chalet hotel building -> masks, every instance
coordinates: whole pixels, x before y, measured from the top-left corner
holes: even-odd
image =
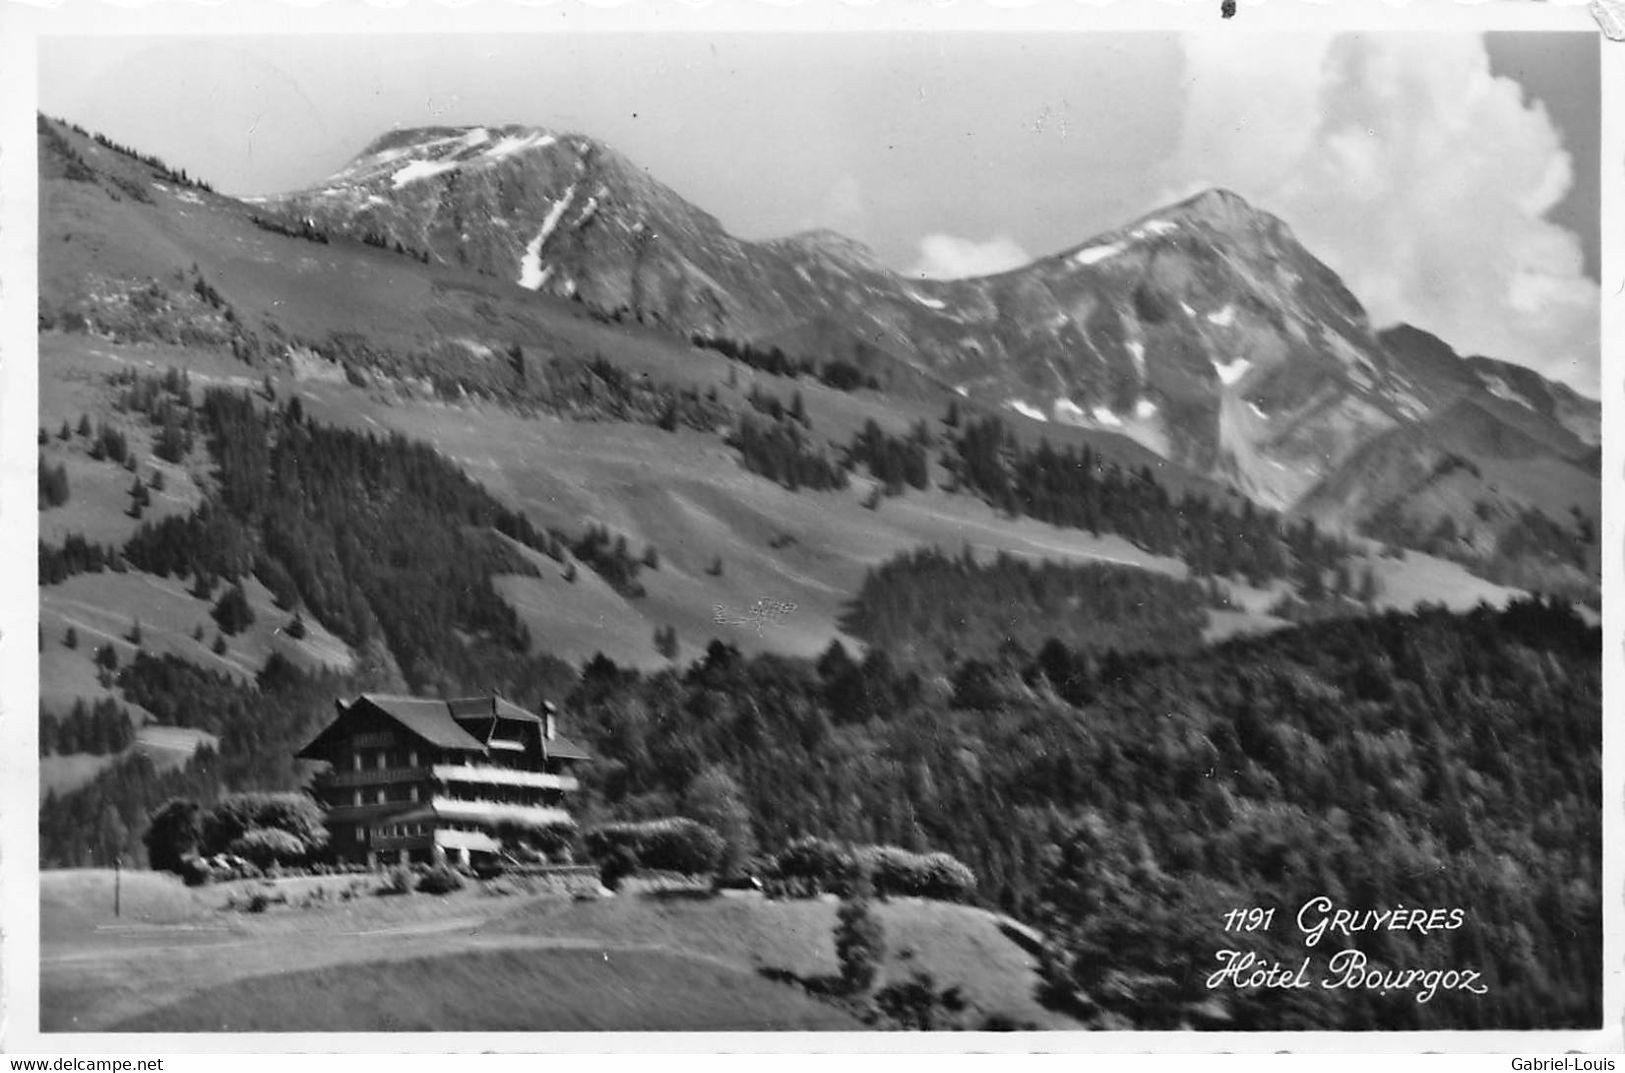
[[[338,860],[374,866],[445,861],[466,865],[500,852],[499,832],[505,828],[541,828],[573,822],[564,799],[579,786],[570,769],[589,756],[583,748],[557,733],[555,708],[547,703],[539,716],[498,697],[444,700],[365,694],[349,702],[337,701],[338,717],[296,756],[328,764],[313,780],[313,793],[325,809],[331,849]]]

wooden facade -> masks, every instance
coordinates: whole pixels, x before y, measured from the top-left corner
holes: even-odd
[[[397,863],[449,861],[467,865],[500,852],[501,833],[508,828],[540,829],[573,823],[565,801],[578,784],[570,770],[589,756],[583,748],[558,733],[554,708],[548,704],[539,716],[497,697],[444,700],[365,694],[352,701],[337,701],[338,717],[296,756],[326,764],[313,780],[312,791],[325,810],[332,851],[338,860],[379,866]]]

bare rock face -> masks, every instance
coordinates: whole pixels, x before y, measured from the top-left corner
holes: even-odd
[[[329,228],[428,251],[434,258],[678,333],[772,343],[820,361],[859,348],[891,365],[894,378],[926,378],[1031,417],[1118,432],[1193,470],[1223,479],[1265,505],[1288,508],[1311,496],[1327,516],[1339,516],[1337,489],[1356,489],[1362,446],[1446,411],[1465,395],[1522,397],[1533,418],[1595,444],[1597,405],[1524,370],[1418,344],[1414,335],[1379,336],[1338,276],[1300,245],[1286,224],[1227,191],[1211,190],[1057,254],[994,277],[946,281],[910,279],[893,272],[858,242],[824,230],[763,242],[744,242],[613,150],[579,135],[513,126],[401,130],[382,136],[323,185],[270,200],[270,206]]]

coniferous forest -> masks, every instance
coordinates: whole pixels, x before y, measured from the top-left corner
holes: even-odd
[[[859,662],[837,648],[813,664],[774,656],[747,657],[718,642],[691,666],[646,676],[599,659],[586,666],[566,701],[573,729],[599,758],[586,768],[582,815],[672,815],[696,780],[718,768],[737,773],[757,845],[771,851],[802,835],[948,851],[975,870],[980,900],[1040,926],[1050,939],[1044,972],[1051,999],[1101,1027],[1396,1028],[1558,1027],[1597,1024],[1601,988],[1599,635],[1566,609],[1529,601],[1502,612],[1396,614],[1296,628],[1184,658],[1144,655],[1098,661],[1058,643],[994,671],[990,700],[966,707],[949,686],[872,654]],[[226,789],[297,787],[292,751],[327,720],[332,697],[364,686],[364,679],[314,678],[278,661],[249,689],[174,660],[143,657],[120,673],[127,695],[166,721],[220,732],[221,753],[201,752],[184,771],[158,775],[139,755],[120,762],[82,791],[45,802],[40,819],[44,865],[103,863],[116,851],[136,860],[146,813],[178,793],[208,802]],[[1427,935],[1371,931],[1321,948],[1362,950],[1374,963],[1396,968],[1466,967],[1481,973],[1489,994],[1442,993],[1421,1004],[1413,993],[1208,991],[1217,951],[1235,946],[1295,965],[1308,951],[1286,920],[1320,894],[1343,906],[1461,908],[1461,928]],[[1231,908],[1276,906],[1277,929],[1237,938],[1222,930]]]
[[[522,705],[562,697],[572,733],[593,751],[577,810],[585,820],[681,815],[692,787],[725,771],[739,786],[754,843],[768,854],[802,836],[952,853],[977,874],[976,899],[1043,930],[1045,999],[1100,1027],[1363,1028],[1545,1028],[1596,1025],[1601,1015],[1600,634],[1565,605],[1533,600],[1461,613],[1430,609],[1317,623],[1200,649],[1202,585],[1120,568],[1067,568],[921,552],[878,567],[851,601],[848,625],[868,651],[832,646],[816,660],[746,654],[715,640],[690,664],[646,674],[597,658],[577,669],[540,654],[491,579],[536,569],[515,544],[556,556],[559,544],[423,445],[329,429],[245,395],[211,390],[197,408],[164,419],[200,436],[217,467],[211,494],[192,515],[142,527],[121,553],[132,567],[219,587],[250,576],[352,645],[362,658],[352,674],[310,674],[275,656],[252,684],[144,653],[116,671],[122,695],[164,724],[204,729],[221,740],[178,771],[159,772],[139,753],[127,753],[81,790],[45,799],[39,816],[43,866],[139,861],[147,816],[173,795],[210,802],[227,792],[297,788],[307,776],[292,753],[331,718],[333,698],[371,688],[447,696],[496,689]],[[1205,987],[1218,951],[1235,946],[1293,965],[1309,952],[1290,922],[1301,905],[1323,894],[1340,907],[1460,909],[1460,927],[1430,933],[1371,931],[1328,939],[1317,957],[1348,947],[1391,969],[1471,967],[1488,993],[1441,992],[1420,1003],[1414,990],[1264,991]],[[1213,526],[1215,566],[1272,575],[1287,561],[1333,554],[1312,530],[1283,531],[1273,517],[1189,506]],[[1105,505],[1156,496],[1135,477],[1105,474],[1082,499],[1043,484],[1056,471],[1040,450],[1015,469],[1014,502],[1089,524],[1089,494]],[[1275,928],[1242,936],[1224,931],[1226,913],[1249,905],[1278,909]],[[1192,550],[1195,528],[1165,530],[1150,511],[1146,539]],[[95,569],[104,558],[63,551],[59,569]]]
[[[1230,575],[1258,585],[1271,578],[1291,577],[1310,588],[1348,557],[1340,542],[1317,531],[1312,521],[1291,523],[1243,498],[1238,507],[1190,493],[1176,498],[1146,470],[1128,472],[1097,457],[1089,448],[1056,448],[1046,440],[1035,448],[1023,447],[999,417],[989,417],[965,423],[945,460],[955,482],[1008,514],[1028,516],[1060,526],[1119,534],[1152,553],[1183,557],[1195,576]]]
[[[1199,583],[1108,563],[1066,564],[1019,560],[1002,553],[989,562],[978,562],[968,548],[955,557],[931,547],[897,557],[869,571],[841,626],[851,635],[909,661],[941,670],[973,657],[985,659],[1012,649],[1034,653],[1051,641],[1097,653],[1143,651],[1171,652],[1195,648],[1200,643],[1210,596]]]

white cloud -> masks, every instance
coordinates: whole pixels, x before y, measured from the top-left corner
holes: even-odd
[[[932,279],[954,279],[989,275],[1020,267],[1033,259],[1021,246],[1008,236],[1000,235],[985,241],[978,241],[942,233],[934,233],[921,238],[919,258],[916,264],[907,270],[907,274]]]
[[[869,214],[862,186],[856,177],[850,174],[842,174],[825,193],[819,211],[803,225],[807,228],[828,228],[847,235],[862,235],[868,232]]]
[[[1168,197],[1201,185],[1225,185],[1286,220],[1306,246],[1338,272],[1380,325],[1403,320],[1437,333],[1463,353],[1480,353],[1520,362],[1592,394],[1598,388],[1597,284],[1584,275],[1579,238],[1544,218],[1570,187],[1573,166],[1543,105],[1526,101],[1518,82],[1492,75],[1483,40],[1474,35],[1388,34],[1338,38],[1263,34],[1243,46],[1208,35],[1186,42],[1188,96],[1180,145],[1161,178]]]

